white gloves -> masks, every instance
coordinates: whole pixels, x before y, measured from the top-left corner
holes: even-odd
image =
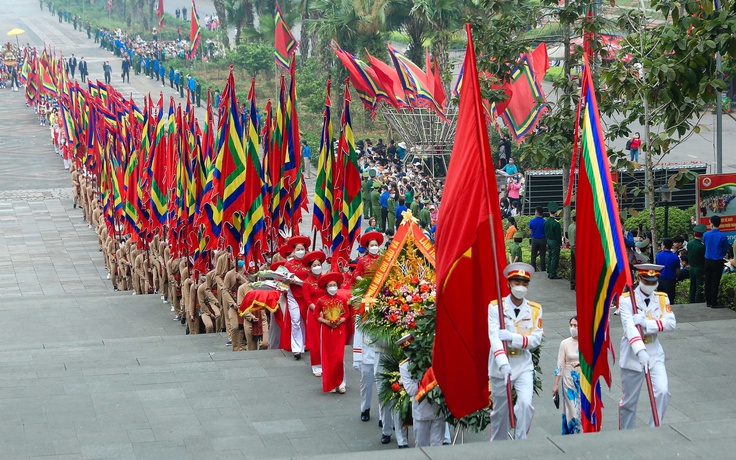
[[[510,376],[511,371],[510,366],[509,364],[504,364],[500,366],[499,370],[503,376],[504,380],[507,380]]]
[[[649,367],[649,365],[650,357],[646,351],[647,350],[641,349],[637,354],[637,356],[642,367],[645,372]]]
[[[636,325],[640,326],[645,329],[645,320],[646,322],[644,315],[640,313],[639,313],[632,315],[632,322]]]
[[[513,338],[514,334],[509,331],[505,329],[500,329],[499,332],[499,338],[501,341],[505,341],[509,342],[513,340]]]

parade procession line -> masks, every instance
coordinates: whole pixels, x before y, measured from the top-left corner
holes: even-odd
[[[0,221],[0,309],[6,322],[0,337],[0,455],[4,458],[86,459],[101,458],[287,458],[311,456],[346,459],[530,458],[730,458],[733,454],[732,434],[736,428],[736,366],[733,359],[735,312],[707,309],[703,304],[674,306],[678,329],[663,338],[672,399],[661,429],[646,429],[649,404],[644,391],[639,404],[637,431],[617,432],[620,378],[617,364],[612,364],[612,389],[603,389],[603,433],[581,436],[560,437],[560,412],[553,407],[550,391],[559,343],[568,333],[568,318],[574,314],[575,298],[567,283],[539,276],[531,282],[529,297],[544,304],[545,339],[541,356],[544,390],[534,398],[535,414],[528,441],[488,444],[488,433],[466,434],[464,446],[397,450],[395,442],[381,446],[375,398],[369,423],[359,421],[358,373],[353,370],[347,350],[348,386],[346,395],[322,394],[320,379],[313,378],[306,359],[296,361],[280,350],[234,353],[225,347],[226,334],[187,336],[157,296],[137,296],[112,291],[94,233],[82,219],[82,212],[72,207],[70,178],[51,145],[49,130],[40,126],[32,109],[25,106],[22,92],[0,91]],[[94,46],[68,24],[60,24],[36,3],[11,0],[7,17],[32,18],[28,39],[35,47],[44,46],[33,38],[38,31],[48,40],[59,40],[57,50],[70,42],[81,47],[64,51],[88,58],[92,78],[102,78],[101,61],[108,59],[119,69],[111,54]],[[155,82],[134,75],[130,85],[113,82],[125,94],[158,93]],[[619,317],[612,317],[611,338],[617,353],[622,332]]]

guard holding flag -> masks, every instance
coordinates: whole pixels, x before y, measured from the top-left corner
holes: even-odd
[[[620,361],[622,385],[622,395],[619,407],[619,429],[634,429],[636,422],[636,410],[641,388],[647,368],[650,372],[657,413],[661,422],[670,398],[668,390],[668,379],[665,367],[665,355],[658,338],[658,333],[674,331],[676,326],[675,316],[670,305],[670,301],[665,293],[656,291],[659,275],[664,266],[653,264],[639,264],[634,266],[638,271],[639,284],[633,291],[636,305],[636,313],[632,310],[631,292],[623,293],[619,301],[619,310],[624,332],[621,342]],[[649,426],[654,426],[653,418]]]
[[[534,268],[525,263],[512,263],[505,268],[504,275],[508,280],[511,294],[502,299],[505,328],[500,329],[499,310],[496,300],[489,305],[488,322],[491,350],[489,363],[493,409],[491,416],[492,431],[491,441],[506,440],[510,430],[509,412],[506,388],[506,383],[509,378],[518,397],[513,411],[517,422],[513,439],[526,439],[530,427],[534,410],[532,403],[534,380],[534,368],[531,351],[540,346],[543,336],[542,305],[525,299]],[[507,342],[507,352],[504,352],[503,341]]]

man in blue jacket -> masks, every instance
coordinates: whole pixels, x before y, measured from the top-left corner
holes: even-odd
[[[537,206],[535,212],[535,217],[529,221],[529,225],[531,232],[531,266],[537,271],[536,259],[538,254],[541,262],[540,271],[544,271],[546,268],[546,258],[547,238],[544,228],[545,224],[545,220],[543,217],[543,209],[541,206]]]
[[[728,240],[726,235],[719,230],[721,218],[718,214],[710,217],[711,230],[707,232],[703,235],[703,241],[705,248],[704,288],[707,307],[712,308],[724,308],[724,305],[718,303],[718,298],[720,282],[724,266],[724,259],[728,251]]]

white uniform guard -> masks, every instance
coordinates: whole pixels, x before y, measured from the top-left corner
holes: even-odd
[[[619,310],[624,333],[621,342],[620,362],[622,385],[622,395],[619,407],[619,429],[635,429],[637,405],[641,388],[645,378],[644,367],[648,366],[651,377],[653,390],[660,422],[663,418],[670,398],[664,351],[659,341],[659,333],[675,331],[676,320],[666,293],[655,291],[659,274],[663,266],[654,264],[641,264],[635,266],[639,272],[640,283],[633,291],[636,299],[637,315],[632,312],[631,293],[624,293],[619,301]],[[637,324],[641,326],[642,334],[636,329]],[[654,426],[653,416],[650,421],[650,426]]]

